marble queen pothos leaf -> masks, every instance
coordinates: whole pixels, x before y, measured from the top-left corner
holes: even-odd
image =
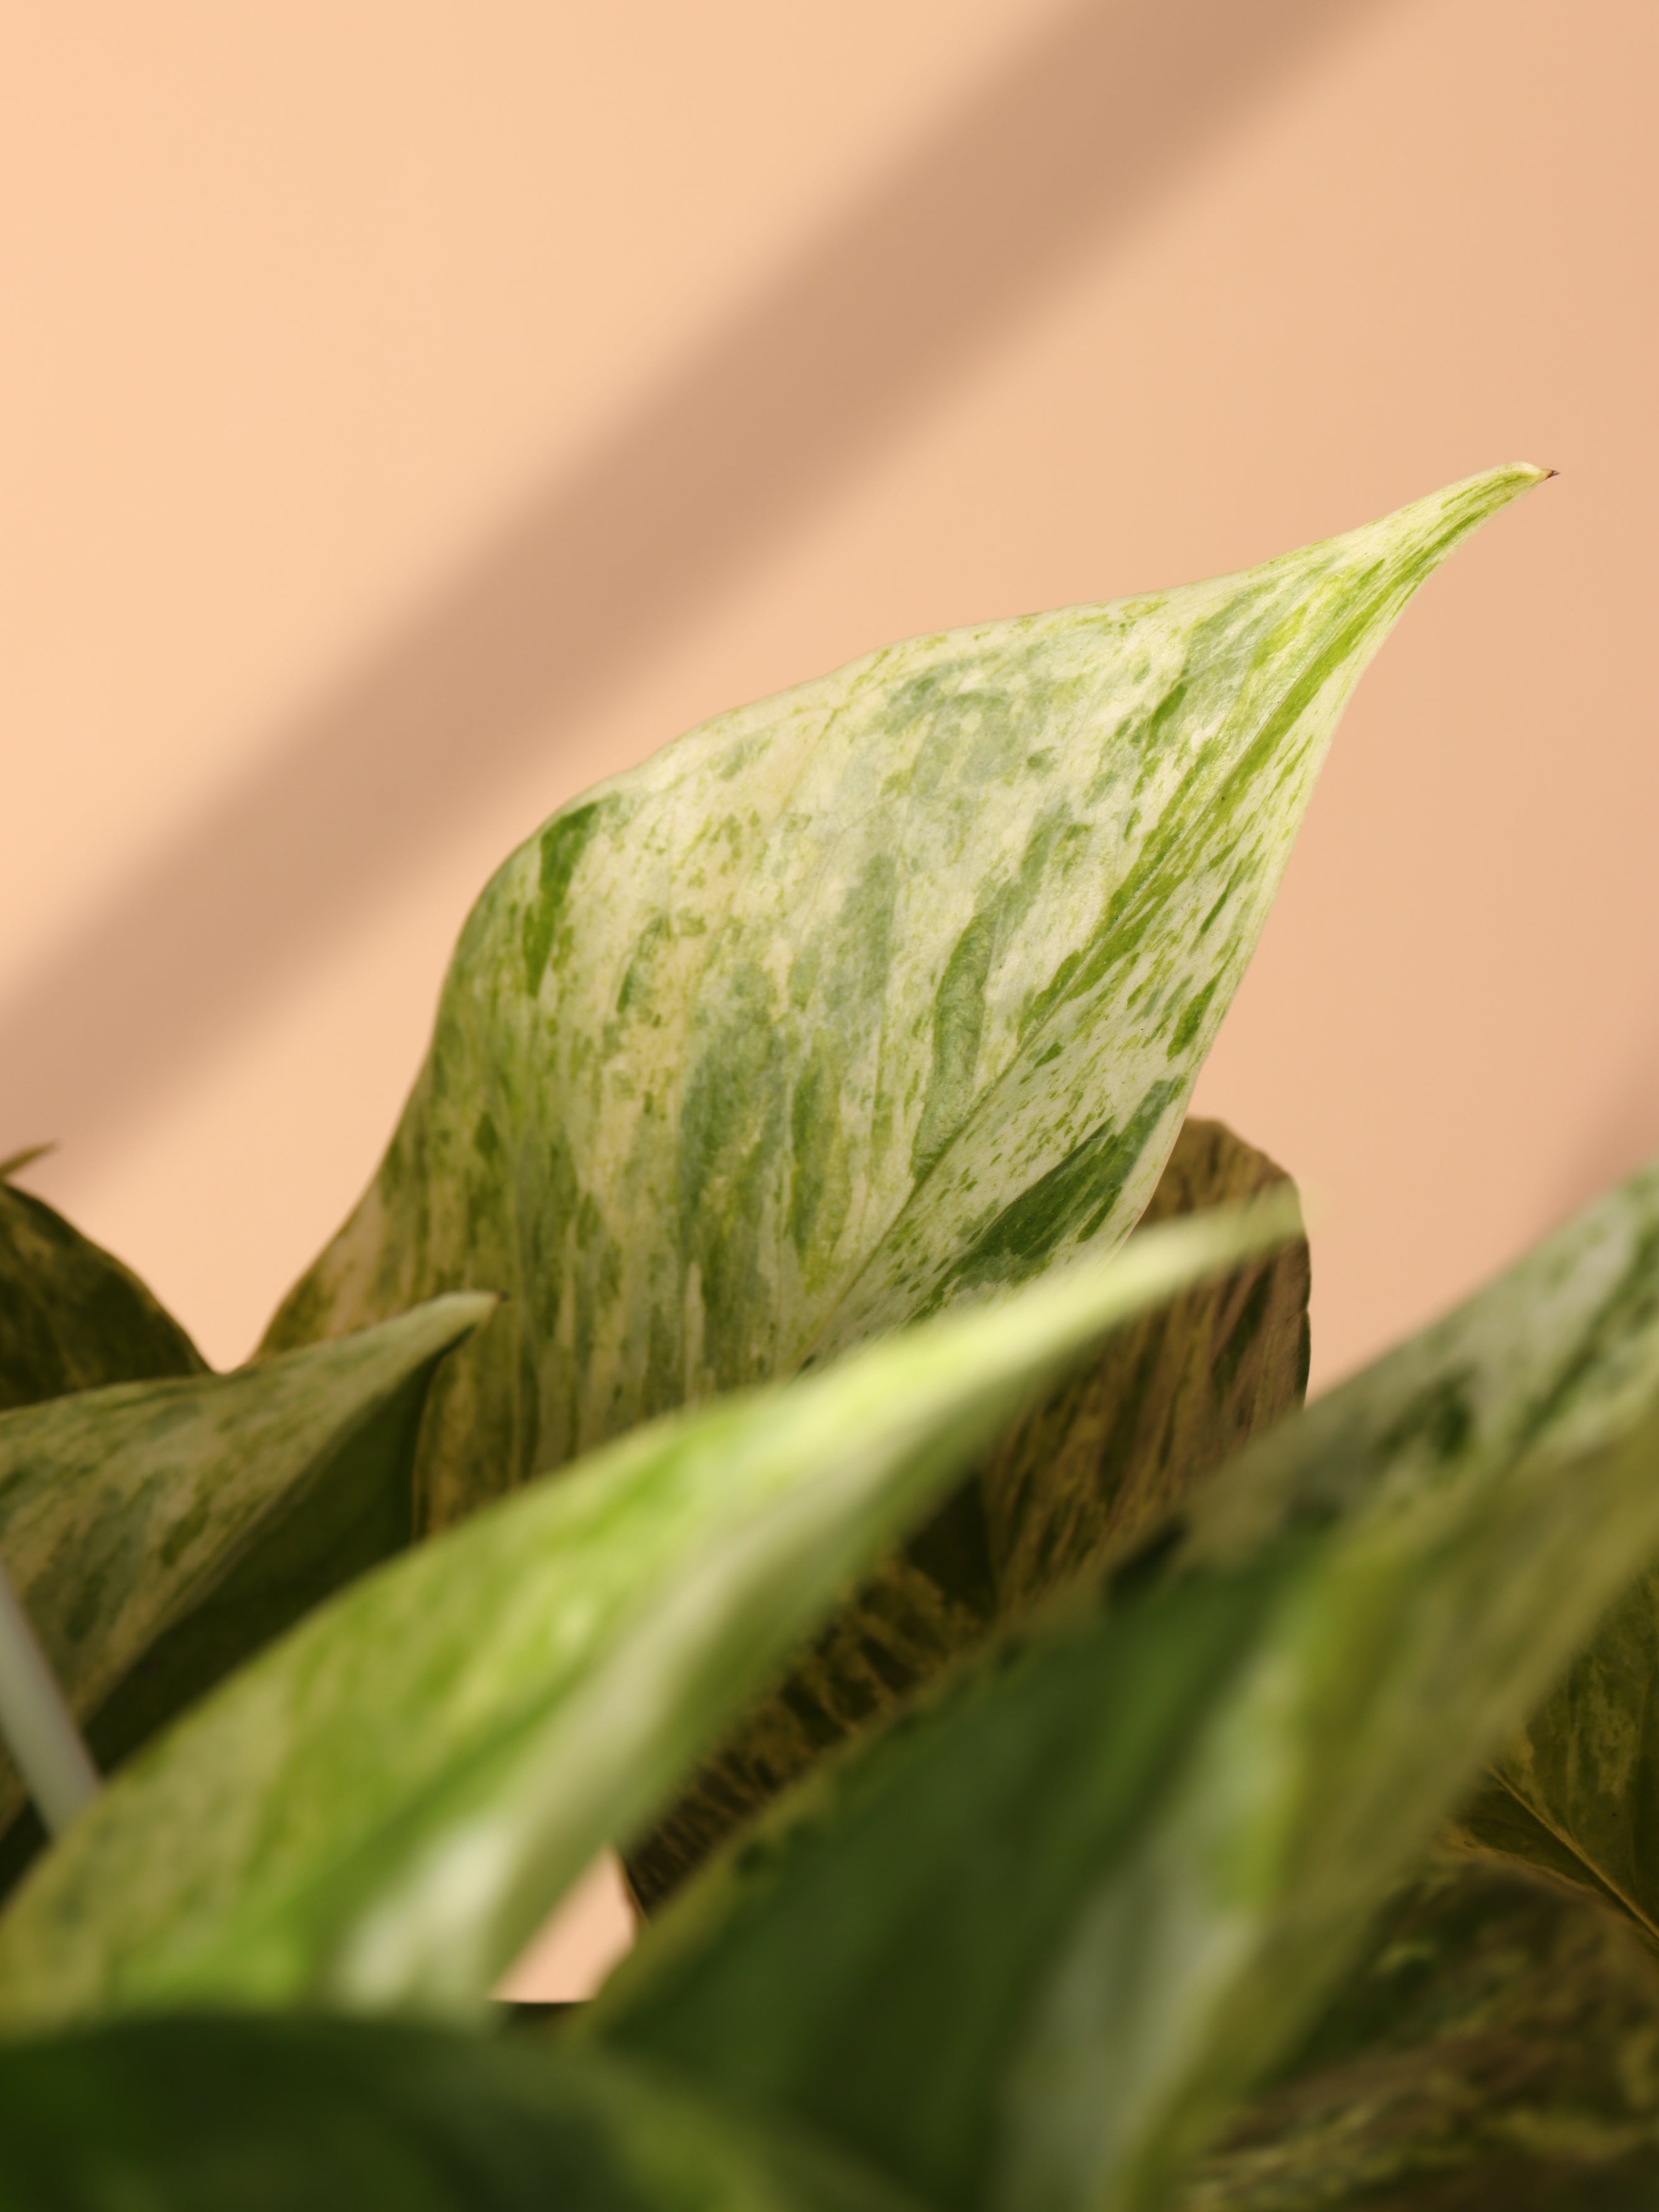
[[[1308,1370],[1309,1250],[1299,1237],[1230,1274],[1197,1285],[1114,1334],[1098,1355],[1020,1419],[936,1517],[883,1565],[644,1838],[626,1853],[629,1881],[641,1905],[654,1911],[712,1848],[850,1733],[873,1722],[987,1632],[995,1620],[1017,1615],[1110,1551],[1131,1542],[1251,1437],[1302,1403]],[[1217,1121],[1186,1121],[1141,1224],[1143,1228],[1289,1184],[1281,1170]]]
[[[1095,1613],[1081,1605],[1026,1627],[940,1698],[825,1766],[686,1889],[590,2008],[582,2031],[830,2131],[949,2212],[1144,2212],[1306,2022],[1369,1916],[1416,1864],[1435,1832],[1659,1539],[1659,1165],[1607,1195],[1447,1319],[1264,1437],[1192,1501],[1187,1535],[1116,1570]]]
[[[117,2010],[217,2002],[476,2008],[597,1848],[635,1831],[849,1585],[891,1548],[1030,1395],[1121,1320],[1296,1231],[1294,1203],[1268,1196],[1251,1206],[1170,1224],[1011,1299],[893,1335],[811,1376],[683,1413],[637,1431],[558,1481],[541,1482],[356,1584],[255,1661],[139,1757],[56,1844],[0,1917],[0,2025],[17,2030]]]
[[[1177,2194],[1171,2212],[1646,2212],[1659,2201],[1659,1967],[1626,1919],[1517,1872],[1438,1863],[1389,1907],[1333,2003],[1268,2087],[1238,2116]]]
[[[129,2024],[0,2050],[0,2204],[9,2212],[907,2212],[908,2199],[828,2145],[766,2127],[617,2066],[567,2056],[530,2039],[492,2039],[392,2023],[196,2014]]]
[[[1158,1179],[1194,1078],[1255,945],[1340,706],[1408,598],[1465,534],[1546,473],[1515,465],[1457,483],[1376,523],[1236,575],[1155,594],[916,639],[708,724],[563,809],[497,872],[462,931],[426,1062],[384,1163],[358,1209],[285,1302],[267,1341],[278,1348],[358,1328],[447,1288],[477,1285],[511,1294],[501,1313],[441,1382],[422,1440],[422,1515],[433,1526],[663,1410],[798,1370],[873,1334],[1128,1234]]]
[[[28,1163],[33,1153],[22,1155],[0,1167],[0,1411],[106,1384],[153,1377],[199,1376],[207,1369],[187,1334],[130,1270],[82,1235],[43,1200],[12,1187],[6,1174]]]
[[[0,1415],[0,1558],[100,1765],[112,1765],[179,1709],[327,1593],[409,1540],[409,1474],[424,1398],[436,1363],[487,1316],[494,1300],[475,1294],[443,1298],[371,1331],[223,1375],[140,1382],[79,1392]],[[0,1747],[0,1827],[18,1820],[23,1787]],[[31,1833],[0,1850],[8,1873]]]

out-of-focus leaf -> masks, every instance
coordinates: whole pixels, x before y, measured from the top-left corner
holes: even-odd
[[[112,1765],[187,1702],[331,1591],[409,1540],[411,1468],[422,1409],[435,1364],[489,1314],[494,1299],[474,1294],[444,1298],[371,1331],[225,1375],[130,1383],[60,1397],[0,1415],[0,1558],[100,1765]],[[17,1825],[3,1850],[10,1872],[39,1840],[38,1826],[17,1823],[23,1787],[0,1749],[0,1820]]]
[[[1659,1573],[1649,1569],[1630,1588],[1497,1764],[1492,1778],[1461,1817],[1457,1838],[1529,1863],[1620,1903],[1654,1943],[1659,1943]],[[1654,1341],[1659,1332],[1659,1163],[1626,1186],[1635,1207],[1624,1223],[1607,1207],[1594,1208],[1525,1265],[1535,1321],[1531,1335],[1516,1340],[1515,1370],[1498,1378],[1461,1371],[1445,1329],[1396,1355],[1393,1370],[1411,1403],[1401,1419],[1428,1440],[1468,1433],[1467,1449],[1503,1449],[1542,1424],[1569,1432],[1581,1401],[1593,1410],[1621,1388],[1633,1398],[1650,1388]],[[1328,1510],[1335,1469],[1364,1470],[1378,1441],[1374,1433],[1339,1439],[1334,1426],[1344,1415],[1316,1407],[1306,1431],[1309,1510]],[[1580,1281],[1597,1285],[1597,1297],[1565,1358],[1551,1340],[1562,1297],[1577,1295]],[[1303,1479],[1287,1462],[1279,1474],[1293,1490]],[[1552,1271],[1559,1251],[1565,1291]]]
[[[143,1753],[58,1844],[0,1918],[0,2022],[38,2026],[106,2010],[215,2000],[477,2006],[565,1887],[609,1839],[635,1832],[845,1591],[913,1525],[1021,1403],[1116,1322],[1296,1229],[1294,1204],[1267,1199],[1252,1208],[1169,1226],[1111,1257],[1001,1303],[890,1337],[818,1374],[673,1418],[621,1440],[586,1467],[508,1500],[343,1594]]]
[[[1559,1456],[1597,1449],[1644,1419],[1659,1390],[1659,1158],[1599,1198],[1455,1310],[1315,1403],[1237,1462],[1225,1479],[1196,1493],[1188,1510],[1188,1556],[1208,1560],[1243,1556],[1271,1534],[1297,1528],[1322,1530],[1351,1512],[1458,1477],[1475,1481],[1541,1449]]]
[[[1136,2212],[1156,2204],[1218,2121],[1302,2028],[1376,1905],[1407,1875],[1489,1758],[1659,1541],[1659,1310],[1638,1291],[1659,1285],[1659,1170],[1650,1170],[1602,1200],[1441,1324],[1261,1440],[1192,1503],[1188,1537],[1118,1569],[1097,1613],[1075,1610],[1033,1626],[939,1702],[826,1767],[684,1893],[590,2008],[586,2031],[836,2134],[939,2207]]]
[[[1644,2212],[1659,2201],[1659,1968],[1625,1919],[1522,1875],[1438,1865],[1387,1911],[1359,1966],[1273,2085],[1238,2117],[1177,2196],[1178,2212]]]
[[[122,1263],[83,1237],[43,1200],[11,1187],[0,1171],[0,1411],[120,1382],[204,1374],[205,1365],[184,1330]],[[5,1164],[10,1170],[27,1164],[32,1152]]]
[[[52,1153],[56,1149],[55,1142],[50,1140],[25,1146],[0,1160],[0,1182],[7,1182],[38,1160]]]
[[[882,1567],[643,1840],[628,1852],[629,1881],[645,1909],[654,1911],[710,1850],[848,1734],[879,1717],[985,1633],[995,1619],[1014,1616],[1164,1514],[1255,1433],[1301,1404],[1308,1369],[1309,1248],[1299,1237],[1229,1275],[1200,1285],[1113,1334],[1100,1354],[1022,1418],[937,1516]],[[1187,1121],[1143,1218],[1148,1226],[1288,1184],[1281,1170],[1217,1121]]]
[[[129,2023],[0,2051],[0,2205],[7,2212],[905,2212],[906,2199],[830,2146],[756,2124],[618,2066],[568,2056],[530,2039],[500,2041],[398,2024],[205,2015]]]
[[[954,631],[887,647],[817,682],[720,717],[562,811],[498,872],[462,932],[425,1066],[371,1190],[272,1323],[273,1346],[340,1333],[465,1281],[512,1294],[500,1316],[441,1382],[422,1449],[425,1513],[437,1524],[659,1412],[827,1358],[855,1342],[1129,1233],[1158,1178],[1194,1078],[1255,945],[1340,706],[1408,598],[1464,535],[1545,473],[1520,465],[1466,480],[1363,528],[1237,575],[1146,597]]]
[[[1534,1864],[1592,1892],[1613,1896],[1639,1925],[1651,1944],[1659,1943],[1659,1578],[1650,1569],[1637,1581],[1495,1766],[1489,1785],[1466,1811],[1459,1826],[1464,1841]]]

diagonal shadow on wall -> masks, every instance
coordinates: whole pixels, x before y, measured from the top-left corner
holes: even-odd
[[[1158,7],[1095,3],[1065,12],[814,242],[572,476],[542,490],[384,647],[269,740],[241,783],[169,841],[0,1011],[5,1109],[0,1148],[52,1135],[84,1164],[150,1098],[330,946],[357,916],[441,843],[474,797],[517,772],[551,723],[576,717],[655,642],[734,584],[782,533],[874,454],[1085,258],[1126,232],[1151,200],[1318,40],[1352,27],[1387,0],[1164,0]]]

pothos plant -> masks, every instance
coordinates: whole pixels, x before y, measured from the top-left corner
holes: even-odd
[[[1659,2190],[1659,1771],[1651,1729],[1659,1643],[1659,1168],[1609,1194],[1448,1317],[1306,1409],[1308,1258],[1292,1188],[1274,1164],[1186,1103],[1255,941],[1341,703],[1409,596],[1462,538],[1542,473],[1511,466],[1237,577],[915,641],[708,725],[559,812],[489,883],[461,935],[424,1067],[376,1179],[240,1370],[214,1376],[142,1285],[38,1200],[0,1178],[0,1544],[15,1603],[0,1623],[0,1712],[17,1761],[0,1776],[0,2204],[26,2209],[601,2206],[619,2212],[1140,2212],[1143,2208],[1649,2206]],[[631,1957],[580,2014],[510,2033],[489,1993],[527,1937],[604,1845],[622,1848],[645,1920]]]

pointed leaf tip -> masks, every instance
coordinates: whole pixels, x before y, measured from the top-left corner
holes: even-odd
[[[205,1365],[185,1330],[129,1268],[87,1237],[41,1198],[14,1185],[9,1178],[52,1147],[39,1145],[0,1163],[0,1413],[72,1393],[146,1379],[202,1374]]]
[[[58,1148],[56,1139],[28,1145],[16,1151],[0,1161],[0,1182],[4,1182],[44,1157],[55,1152]]]
[[[410,1468],[434,1364],[489,1316],[495,1302],[486,1294],[450,1293],[366,1334],[215,1376],[196,1367],[96,1387],[69,1387],[35,1403],[6,1407],[8,1339],[0,1327],[0,1553],[27,1618],[100,1767],[112,1771],[171,1717],[313,1603],[409,1540]],[[27,1861],[33,1844],[21,1822],[23,1784],[0,1748],[0,1891]],[[8,1206],[0,1202],[0,1295],[8,1292]],[[106,1316],[115,1304],[107,1275],[92,1279]],[[131,1327],[114,1349],[146,1348]]]
[[[1468,532],[1544,474],[1515,463],[1446,487],[1382,520],[1229,577],[913,639],[714,720],[567,806],[498,870],[464,928],[423,1069],[373,1188],[272,1322],[268,1349],[337,1335],[408,1307],[460,1277],[519,1295],[449,1370],[422,1436],[422,1524],[433,1528],[672,1407],[797,1371],[909,1321],[1121,1242],[1138,1221],[1172,1148],[1194,1081],[1252,953],[1343,702],[1415,590]]]

